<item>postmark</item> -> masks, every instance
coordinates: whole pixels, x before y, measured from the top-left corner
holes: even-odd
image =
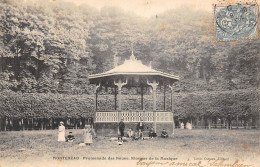
[[[248,39],[254,39],[258,38],[257,30],[258,14],[258,6],[255,2],[255,4],[241,4],[237,3],[239,4],[232,4],[224,5],[226,4],[215,5],[214,8],[214,16],[215,32],[215,36],[216,40],[225,41],[235,40]]]

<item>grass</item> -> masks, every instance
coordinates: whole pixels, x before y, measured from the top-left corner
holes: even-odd
[[[176,129],[174,137],[170,137],[166,139],[158,138],[142,141],[129,141],[120,146],[118,145],[116,141],[110,141],[109,137],[98,135],[91,146],[79,146],[79,143],[83,143],[83,131],[79,129],[77,130],[71,130],[76,138],[73,143],[57,142],[57,130],[39,131],[22,131],[0,132],[1,138],[0,142],[1,156],[1,160],[7,162],[15,161],[18,162],[25,162],[32,161],[36,159],[40,160],[53,159],[53,157],[62,156],[75,156],[82,157],[86,156],[93,157],[109,157],[107,156],[116,157],[176,157],[179,159],[187,157],[225,157],[251,159],[260,155],[260,131],[254,130],[237,130],[215,129],[211,129],[207,130],[203,129],[185,130]]]

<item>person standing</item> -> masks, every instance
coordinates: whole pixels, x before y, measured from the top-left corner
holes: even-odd
[[[119,131],[118,142],[120,146],[121,144],[122,146],[124,133],[125,125],[122,118],[121,121],[119,123]]]
[[[191,130],[192,128],[192,127],[191,123],[187,122],[186,125],[186,129]]]
[[[85,125],[84,132],[84,141],[85,145],[89,145],[93,142],[92,139],[92,129],[90,125]]]
[[[65,142],[66,141],[65,138],[65,127],[63,122],[61,120],[60,125],[58,128],[58,141],[61,142]]]
[[[227,127],[228,129],[232,129],[232,124],[231,126],[232,122],[232,118],[230,114],[228,114],[227,119],[228,123]]]
[[[122,118],[121,121],[119,123],[119,132],[120,132],[119,136],[123,137],[124,135],[125,124],[124,123]]]
[[[139,138],[142,139],[143,139],[143,136],[144,124],[142,119],[137,125],[137,130],[139,133]]]
[[[181,124],[181,129],[184,129],[184,123],[182,121],[181,123],[180,126]]]

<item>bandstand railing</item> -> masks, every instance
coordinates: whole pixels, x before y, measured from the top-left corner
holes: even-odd
[[[145,122],[173,122],[173,114],[172,112],[162,111],[155,111],[157,112],[149,111],[120,111],[122,112],[116,111],[97,111],[96,114],[95,122],[99,123],[106,122],[119,122],[122,117],[124,120],[124,122],[139,122],[142,120]]]

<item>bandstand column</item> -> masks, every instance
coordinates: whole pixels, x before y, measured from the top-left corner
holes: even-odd
[[[141,86],[141,110],[144,110],[143,103],[143,86]]]
[[[164,96],[163,103],[164,101],[163,106],[165,112],[166,110],[166,85],[164,83]]]
[[[120,122],[121,118],[121,113],[120,113],[122,109],[121,106],[122,108],[122,96],[121,98],[122,91],[122,87],[126,85],[127,83],[127,79],[126,82],[122,82],[120,78],[118,82],[114,81],[114,83],[118,88],[118,108],[119,114],[118,118]]]
[[[115,86],[114,90],[115,94],[114,95],[114,102],[115,102],[114,106],[114,110],[117,110],[117,90]]]
[[[173,85],[169,85],[169,86],[171,90],[171,110],[173,114],[173,126],[172,137],[174,134],[175,127],[174,114],[174,110],[173,103],[174,89],[174,85],[172,84]]]
[[[94,93],[95,91],[94,95],[95,93],[94,100],[94,110],[97,111],[98,105],[97,101],[98,99],[98,89],[99,89],[101,84],[99,82],[99,85],[95,85],[94,88]]]
[[[154,120],[153,118],[154,122],[154,129],[156,133],[156,99],[157,101],[156,96],[156,92],[157,86],[160,84],[158,83],[154,80],[153,81],[151,84],[148,80],[147,83],[148,85],[152,87],[153,101],[153,114]]]

